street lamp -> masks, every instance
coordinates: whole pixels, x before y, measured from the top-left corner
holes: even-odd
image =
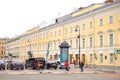
[[[46,59],[46,62],[49,55],[49,52],[51,41],[49,41],[47,47]]]
[[[79,68],[80,66],[80,29],[79,25],[76,25],[75,32],[79,31],[79,35],[77,37],[79,40]]]

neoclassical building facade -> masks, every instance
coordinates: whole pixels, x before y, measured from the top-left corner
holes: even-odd
[[[68,42],[71,47],[69,49],[69,62],[73,64],[73,60],[75,60],[77,65],[79,61],[79,54],[80,54],[80,60],[84,62],[86,65],[88,64],[100,66],[120,66],[120,56],[115,56],[115,49],[116,49],[120,48],[120,1],[118,0],[116,0],[112,2],[101,3],[97,4],[93,4],[89,6],[85,7],[81,7],[77,10],[71,13],[61,17],[55,19],[55,23],[49,25],[42,28],[39,27],[41,26],[38,26],[30,30],[26,31],[26,33],[24,34],[11,39],[6,43],[6,55],[12,54],[13,58],[14,59],[18,58],[22,60],[27,60],[25,59],[29,58],[28,51],[31,51],[33,55],[32,57],[46,57],[48,46],[48,44],[50,44],[49,53],[49,59],[53,59],[60,56],[60,49],[59,47],[60,43],[64,41]],[[80,49],[80,53],[79,53],[79,49]],[[77,29],[77,31],[74,30]],[[79,38],[78,36],[79,34]],[[79,39],[80,37],[80,41]],[[80,43],[80,47],[79,46]]]
[[[9,39],[5,38],[0,38],[0,59],[3,58],[4,58],[5,52],[5,42]]]

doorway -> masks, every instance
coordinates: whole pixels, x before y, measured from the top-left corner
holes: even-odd
[[[85,54],[82,54],[82,60],[85,64]]]
[[[79,58],[78,60],[79,55],[77,54],[75,55],[76,65],[78,65],[78,62]]]

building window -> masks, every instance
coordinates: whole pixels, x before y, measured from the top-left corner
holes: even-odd
[[[118,20],[119,22],[120,20],[120,15],[119,13]]]
[[[89,38],[90,42],[89,40],[90,44],[89,45],[91,49],[93,46],[93,38],[91,37]]]
[[[44,52],[44,43],[41,45],[43,46],[42,49]]]
[[[103,60],[103,54],[100,54],[100,61],[102,64]]]
[[[119,46],[120,44],[120,31],[119,33]]]
[[[45,33],[43,33],[43,38],[45,38]],[[32,39],[33,39],[33,38],[32,37]]]
[[[67,30],[66,28],[64,33],[67,34]]]
[[[83,30],[85,30],[85,24],[83,24],[82,29]]]
[[[54,42],[54,50],[56,50],[56,42]]]
[[[93,26],[93,22],[90,22],[89,27],[92,28]]]
[[[70,43],[72,49],[72,40],[70,40]]]
[[[90,54],[89,59],[91,65],[92,63],[92,54]]]
[[[85,38],[83,38],[82,43],[83,43],[82,47],[85,48]]]
[[[108,22],[111,23],[113,23],[113,16],[109,16]]]
[[[51,38],[52,36],[52,31],[51,33]]]
[[[103,24],[103,19],[99,19],[99,26],[102,26]]]
[[[102,46],[103,46],[103,36],[101,34],[100,38],[100,42],[99,45]]]
[[[55,32],[55,37],[56,35],[56,30]]]
[[[113,63],[114,56],[111,52],[110,55],[110,63]]]
[[[2,48],[3,49],[4,49],[3,45]]]
[[[70,29],[70,33],[72,33],[72,26]]]
[[[46,39],[48,36],[48,32],[46,32]]]
[[[109,34],[109,45],[112,46],[113,46],[113,34]]]
[[[77,38],[76,40],[76,47],[77,49],[79,44]]]
[[[52,50],[52,42],[50,42],[50,50]]]
[[[59,36],[61,32],[60,31],[59,29]]]

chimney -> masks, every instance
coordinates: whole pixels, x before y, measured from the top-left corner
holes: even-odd
[[[115,0],[106,0],[105,3],[111,2],[111,3]]]

